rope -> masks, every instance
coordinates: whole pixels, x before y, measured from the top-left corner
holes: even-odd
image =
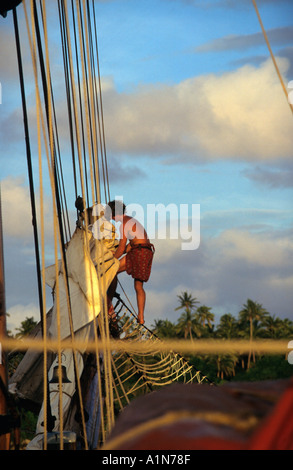
[[[53,202],[54,220],[57,222],[54,226],[54,237],[55,253],[56,285],[55,292],[57,304],[57,315],[59,331],[58,330],[59,344],[60,342],[60,314],[59,301],[58,264],[57,237],[58,236],[61,246],[64,247],[64,244],[60,242],[62,237],[61,227],[58,223],[57,213],[55,204],[55,200],[53,197]],[[79,391],[80,401],[81,399],[81,393],[79,381],[79,377],[77,369],[76,354],[75,349],[73,352],[75,367],[75,373],[78,391]],[[59,364],[59,368],[60,386],[61,388],[61,347],[58,348]],[[51,185],[53,190],[53,194],[57,193],[56,192],[54,184],[56,180],[53,178],[51,170],[48,164],[51,181]],[[36,66],[34,66],[35,75],[35,79],[38,101],[40,104],[37,80]],[[31,9],[32,23],[34,27],[34,20],[36,17],[33,13],[34,4],[31,4]],[[52,130],[50,133],[51,140],[50,144],[51,156],[53,152],[52,135]],[[68,310],[70,313],[70,301],[69,292],[67,292]],[[62,260],[63,269],[63,273],[66,273],[66,269],[64,261],[64,257]],[[35,64],[35,60],[36,54],[32,51],[33,64]],[[60,409],[62,409],[62,394],[60,394]],[[72,325],[72,318],[70,322],[71,330],[73,332]],[[62,412],[60,418],[62,429]],[[25,10],[27,25],[28,23],[27,15]],[[62,446],[62,432],[61,434],[61,448]],[[85,430],[84,418],[83,421],[83,426]],[[46,102],[49,103],[48,97]],[[47,109],[47,117],[48,115],[48,107]],[[48,157],[48,149],[47,151],[47,159]],[[53,157],[51,161],[54,163]],[[81,410],[83,415],[82,407],[81,405]],[[63,252],[64,255],[64,249]]]
[[[287,89],[285,85],[276,61],[272,50],[269,42],[267,34],[263,25],[263,24],[257,5],[256,0],[252,0],[255,9],[264,37],[266,43],[268,48],[275,68],[282,87],[288,103],[292,112],[293,112],[293,105],[289,102]]]
[[[70,75],[73,83],[73,65],[71,48],[70,43],[69,23],[68,18],[67,6],[65,1],[64,6],[64,12],[66,27],[66,32],[68,40],[69,48],[69,55]],[[85,82],[86,80],[86,73],[83,67],[85,67],[83,57],[84,57],[82,35],[81,18],[79,9],[78,8],[79,16],[78,14],[79,34],[79,42],[82,52],[81,57],[82,55],[83,86],[84,92],[86,95],[88,88]],[[78,151],[80,167],[82,170],[81,152],[79,130],[78,126],[77,111],[77,100],[76,100],[74,88],[73,87],[74,108],[76,127],[77,131],[78,147],[79,153]],[[91,147],[90,128],[88,114],[89,114],[88,101],[89,100],[85,100],[86,109],[86,113],[85,113],[87,117],[86,121],[87,125],[87,135],[88,145],[90,149]],[[108,333],[105,329],[105,314],[102,322],[99,317],[98,325],[101,330],[101,334],[104,335]],[[82,188],[83,199],[85,194],[84,187],[83,178],[82,176],[84,171],[80,171]],[[92,165],[90,165],[91,175],[92,189],[94,185],[93,176],[93,170]],[[106,378],[108,386],[108,391],[110,387],[110,382]],[[75,35],[75,43],[77,47],[77,39]],[[86,226],[88,225],[88,221],[86,219]],[[73,6],[73,1],[72,3],[72,9],[74,13]],[[99,363],[98,358],[96,363]],[[112,392],[112,389],[109,391]],[[80,81],[79,86],[80,88]],[[107,329],[107,323],[106,326]],[[97,337],[96,340],[97,343]]]
[[[45,428],[53,426],[53,419],[51,411],[50,402],[48,398],[47,361],[47,356],[46,339],[47,335],[45,309],[46,302],[45,297],[45,290],[44,283],[41,283],[41,272],[40,257],[38,239],[38,233],[35,202],[33,176],[32,170],[31,153],[28,123],[26,101],[25,94],[24,81],[19,34],[18,21],[15,7],[13,10],[13,16],[15,35],[18,63],[20,82],[24,120],[24,125],[26,145],[29,180],[31,201],[32,213],[32,220],[34,233],[37,275],[39,298],[39,304],[41,315],[41,323],[44,342],[44,403],[46,404],[45,409]],[[43,246],[43,216],[41,218],[42,248]],[[42,249],[42,265],[44,268],[44,263],[43,248]],[[41,212],[43,208],[43,205],[41,201]],[[42,188],[41,190],[41,199],[42,197]],[[45,446],[46,444],[46,436],[45,438]]]
[[[253,341],[245,340],[226,340],[220,341],[214,340],[200,340],[196,341],[184,340],[161,340],[160,345],[156,344],[152,351],[169,352],[173,350],[185,354],[232,354],[236,353],[241,354],[246,354],[250,352],[251,347],[259,354],[267,354],[271,355],[278,354],[288,354],[288,340],[257,340]],[[110,339],[106,341],[101,338],[99,343],[100,349],[108,347],[108,350],[118,352],[126,352],[136,354],[139,350],[143,353],[144,351],[149,352],[151,347],[147,339],[141,342]],[[27,349],[42,352],[44,347],[44,340],[40,339],[22,338],[21,340],[8,337],[1,339],[1,345],[9,350],[27,351]],[[96,352],[96,346],[94,341],[90,341],[84,342],[76,338],[74,339],[65,339],[61,341],[62,349],[70,349],[74,346],[77,350],[84,349],[89,352]],[[46,339],[47,347],[53,351],[58,351],[59,342],[55,339]]]
[[[44,402],[47,406],[44,413],[44,446],[47,447],[47,430],[53,429],[47,371],[47,351],[52,350],[58,354],[59,389],[62,390],[61,365],[61,352],[66,349],[73,350],[74,373],[81,416],[81,431],[85,448],[88,449],[83,398],[76,354],[80,350],[95,354],[98,385],[96,399],[101,419],[101,441],[105,441],[115,422],[114,405],[118,405],[121,410],[135,396],[178,381],[202,383],[212,383],[207,377],[195,368],[180,354],[213,354],[250,351],[252,347],[262,354],[287,353],[287,342],[265,342],[194,341],[162,340],[146,327],[137,325],[137,315],[120,282],[120,286],[131,308],[119,299],[115,308],[121,303],[126,313],[117,319],[124,340],[114,340],[110,337],[107,306],[104,302],[102,293],[106,291],[103,265],[97,265],[101,311],[95,320],[94,339],[86,342],[77,340],[74,333],[65,246],[65,240],[71,238],[63,168],[64,158],[61,152],[58,131],[57,112],[50,69],[48,21],[45,0],[38,1],[43,25],[41,33],[36,0],[30,0],[31,20],[29,24],[25,0],[23,5],[32,60],[35,83],[40,191],[41,253],[39,247],[29,134],[17,17],[15,8],[13,12],[24,117],[27,156],[37,267],[39,298],[43,336],[42,340],[24,338],[21,343],[5,337],[2,343],[6,348],[28,349],[44,352]],[[101,200],[101,187],[103,183],[105,200],[110,200],[110,190],[106,149],[96,17],[94,0],[70,0],[71,14],[66,0],[57,0],[64,75],[64,82],[68,116],[73,182],[75,197],[81,192],[85,208]],[[56,339],[47,338],[45,279],[45,244],[43,171],[42,154],[42,139],[43,137],[52,194],[53,230],[56,285],[54,290],[58,333]],[[59,259],[60,255],[65,286],[70,328],[70,339],[61,340]],[[260,24],[275,67],[287,99],[288,95],[262,23],[256,4],[253,0]],[[60,447],[64,448],[64,427],[62,393],[59,393]],[[44,105],[43,114],[37,63],[40,68]],[[89,254],[89,243],[85,232],[84,249]],[[85,231],[90,225],[85,211]],[[93,280],[89,279],[91,286],[93,292]],[[99,361],[103,358],[103,367]]]

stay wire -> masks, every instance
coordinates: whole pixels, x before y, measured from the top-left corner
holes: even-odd
[[[31,205],[32,217],[32,221],[34,237],[35,252],[37,275],[37,281],[41,322],[42,334],[44,334],[45,316],[43,301],[42,287],[40,258],[36,212],[35,196],[33,176],[30,140],[28,121],[27,111],[25,90],[21,50],[17,15],[16,8],[13,8],[13,16],[15,35],[17,54],[22,103],[23,116],[26,147],[27,162],[29,181]],[[49,430],[52,430],[54,425],[54,420],[49,399],[47,399],[45,405],[47,413]],[[49,389],[48,380],[46,381],[47,387],[47,397],[49,397],[48,391]]]
[[[65,21],[64,19],[63,10],[61,9],[60,0],[58,0],[59,19],[60,27],[60,31],[62,47],[65,86],[67,102],[67,106],[69,119],[69,126],[70,138],[72,161],[73,174],[75,194],[75,200],[78,196],[77,181],[77,177],[75,155],[74,136],[73,125],[73,121],[71,105],[71,97],[70,82],[69,77],[70,75],[68,71],[69,70],[68,59],[68,43],[65,32]]]
[[[99,101],[99,96],[97,86],[96,67],[99,72],[98,53],[94,48],[94,43],[93,39],[92,26],[91,13],[89,8],[89,4],[88,0],[87,0],[86,5],[87,14],[88,18],[89,40],[90,52],[90,58],[92,73],[92,84],[94,92],[94,103],[96,112],[97,124],[99,135],[100,158],[101,162],[103,178],[105,197],[105,201],[108,202],[106,190],[106,176],[104,160],[103,155],[103,138],[101,126],[102,120],[101,111]],[[97,57],[97,66],[96,64],[95,57]],[[96,165],[99,165],[98,161]],[[100,183],[101,186],[101,180]]]
[[[105,175],[105,179],[104,183],[105,185],[105,189],[106,201],[110,201],[110,192],[109,175],[107,159],[106,143],[105,132],[104,118],[103,103],[102,96],[101,79],[100,70],[99,57],[98,36],[97,32],[98,30],[96,20],[96,13],[95,9],[94,0],[92,0],[92,9],[94,26],[96,51],[97,63],[98,80],[99,86],[99,92],[100,102],[101,114],[102,136],[103,136],[102,140],[103,150],[102,154],[104,155]]]
[[[85,35],[84,28],[81,28],[79,33],[80,35],[80,41],[81,45],[80,49],[80,53],[82,57],[84,78],[84,85],[86,89],[86,97],[83,98],[86,99],[88,112],[86,113],[90,117],[92,114],[92,108],[90,100],[89,81],[89,65],[87,60],[87,56],[85,52],[86,48],[85,41]],[[93,124],[92,119],[89,118],[88,121],[89,144],[91,148],[90,156],[91,158],[91,167],[93,171],[93,182],[94,198],[93,203],[99,200],[97,189],[96,180],[96,168],[94,160],[94,152],[95,154],[93,131]],[[79,20],[81,24],[84,24],[84,19],[82,9],[82,2],[80,1],[78,6],[79,10]]]
[[[53,156],[52,154],[53,162],[53,169],[55,197],[58,219],[60,241],[62,256],[62,261],[64,266],[67,296],[69,321],[72,336],[73,335],[72,324],[72,314],[68,272],[66,257],[64,235],[61,214],[60,195],[59,197],[58,182],[55,158],[55,145],[53,141]],[[42,81],[43,85],[43,89],[46,111],[48,129],[50,125],[49,96],[49,90],[47,84],[46,71],[43,55],[37,10],[35,0],[33,0],[34,10],[33,14],[35,19],[37,41],[38,47]],[[73,363],[74,367],[74,376],[79,389],[79,376],[78,376],[76,359],[74,353],[74,359]],[[79,395],[79,400],[80,410],[83,416],[83,407],[80,394]],[[51,132],[50,128],[48,132]],[[49,75],[49,70],[47,72]]]
[[[63,221],[63,225],[65,234],[65,239],[70,239],[71,237],[70,223],[69,220],[67,202],[64,179],[60,147],[58,130],[56,110],[55,104],[54,93],[50,71],[49,73],[51,97],[52,111],[54,123],[55,137],[54,143],[55,147],[55,156],[54,160],[56,164],[56,175],[58,183],[60,201],[61,213]],[[41,0],[39,0],[40,4],[40,8],[43,27],[44,30],[44,15]]]
[[[256,13],[259,22],[261,27],[264,38],[266,43],[277,74],[283,90],[289,104],[289,106],[293,114],[293,104],[289,102],[288,97],[288,93],[286,88],[281,74],[277,63],[275,58],[265,29],[257,6],[256,0],[252,0]]]
[[[81,81],[80,70],[80,62],[79,58],[78,49],[77,31],[74,4],[74,0],[71,0],[71,4],[73,27],[74,36],[75,54],[76,65],[77,79],[78,97],[79,103],[80,121],[81,127],[81,138],[82,142],[83,158],[85,177],[84,179],[85,183],[85,193],[86,197],[85,206],[88,207],[90,199],[89,198],[89,187],[87,175],[88,170],[87,169],[86,151],[84,121],[84,115],[82,101]],[[78,124],[76,121],[76,133]],[[82,171],[80,167],[80,174],[82,174]],[[72,82],[72,87],[74,86]]]

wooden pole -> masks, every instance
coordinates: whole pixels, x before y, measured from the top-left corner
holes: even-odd
[[[7,337],[6,318],[5,286],[4,265],[3,235],[2,222],[2,216],[1,193],[1,186],[0,189],[0,413],[3,417],[7,416],[8,408],[7,400],[7,396],[6,392],[8,383],[8,375],[7,370],[6,355],[2,348],[1,339]],[[0,450],[9,450],[10,437],[10,433],[0,434]]]

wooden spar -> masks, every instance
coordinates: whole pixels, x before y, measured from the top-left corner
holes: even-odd
[[[0,189],[0,415],[4,420],[7,415],[8,408],[7,399],[7,395],[8,375],[7,370],[6,355],[1,346],[1,339],[7,336],[6,321],[6,312],[5,289],[4,262],[3,238],[2,221],[1,189]],[[10,434],[8,433],[0,433],[0,450],[9,450]]]

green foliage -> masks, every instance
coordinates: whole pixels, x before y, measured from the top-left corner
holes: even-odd
[[[240,338],[253,339],[258,338],[285,339],[289,341],[293,339],[293,322],[288,319],[281,319],[271,315],[258,303],[248,299],[239,313],[237,318],[230,313],[226,313],[221,316],[216,326],[214,322],[215,315],[211,312],[211,308],[204,305],[198,306],[199,301],[188,292],[184,292],[178,296],[179,306],[174,310],[180,310],[181,314],[176,322],[161,319],[155,320],[150,329],[160,338],[186,338],[196,342],[206,338],[227,340]],[[287,357],[279,355],[268,355],[264,356],[225,354],[208,354],[185,357],[191,364],[216,385],[226,381],[247,381],[274,380],[293,376],[293,365],[289,364]],[[37,417],[33,412],[21,409],[21,440],[31,439],[35,432]],[[26,318],[21,324],[16,337],[20,338],[30,333],[37,323],[32,318]],[[9,354],[8,360],[9,376],[14,372],[24,353],[15,351]],[[120,376],[126,373],[130,363],[117,364]],[[130,385],[135,385],[140,376],[135,373],[130,380]],[[134,397],[144,393],[143,387],[134,393]],[[125,322],[130,321],[127,316]]]
[[[34,317],[26,317],[26,319],[25,320],[21,322],[21,327],[15,329],[19,332],[14,336],[17,338],[21,338],[28,335],[35,327],[37,324],[37,322],[32,318]]]
[[[272,356],[268,355],[262,357],[248,369],[243,371],[239,371],[235,380],[244,381],[274,380],[284,378],[290,378],[293,374],[293,368],[284,356],[276,355]]]
[[[28,439],[31,440],[35,433],[35,431],[37,423],[38,416],[34,413],[30,411],[24,410],[22,408],[21,413],[21,422],[22,426],[21,435],[22,440]]]
[[[21,326],[19,328],[15,328],[17,332],[14,337],[20,339],[30,334],[35,327],[36,327],[37,323],[33,318],[34,317],[26,317],[26,319],[25,320],[21,322]],[[21,361],[24,355],[24,353],[16,350],[11,352],[8,355],[8,376],[11,377],[15,371],[17,367]],[[10,336],[12,336],[11,333]]]
[[[234,339],[255,339],[259,338],[280,339],[288,339],[288,342],[293,339],[293,322],[288,319],[281,319],[271,315],[261,304],[250,299],[245,302],[236,319],[230,312],[222,315],[217,325],[214,324],[215,315],[211,312],[211,308],[204,305],[198,306],[199,301],[188,292],[183,292],[178,296],[179,306],[174,310],[184,310],[175,324],[167,320],[155,320],[154,331],[159,338],[182,338],[200,341],[201,339],[210,338],[227,340]],[[190,363],[207,376],[214,382],[220,382],[224,380],[263,380],[293,376],[293,366],[289,364],[285,356],[275,356],[255,357],[253,351],[247,355],[236,356],[235,354],[190,356],[187,358]]]

